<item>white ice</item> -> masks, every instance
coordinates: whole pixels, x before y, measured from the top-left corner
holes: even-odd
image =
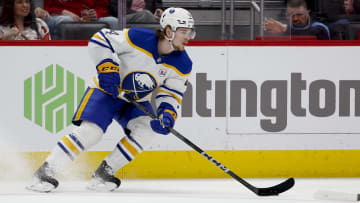
[[[352,193],[357,194],[360,190],[360,178],[309,179],[297,178],[294,187],[278,196],[264,197],[258,197],[241,184],[232,179],[186,179],[156,180],[152,179],[140,180],[135,180],[127,179],[123,180],[119,189],[113,192],[99,193],[85,190],[86,181],[61,181],[58,189],[52,193],[39,193],[28,191],[24,188],[27,182],[21,181],[0,181],[0,203],[16,202],[27,203],[71,203],[75,202],[96,203],[175,203],[213,203],[217,202],[224,203],[303,203],[303,202],[330,203],[343,202],[337,201],[319,200],[314,198],[315,191],[324,190],[328,190]],[[259,187],[266,187],[280,183],[283,179],[245,179],[249,182]]]

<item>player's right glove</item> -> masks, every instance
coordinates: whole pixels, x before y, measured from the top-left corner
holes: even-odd
[[[174,109],[171,105],[165,102],[162,102],[158,108],[157,113],[159,119],[153,120],[150,122],[151,128],[156,132],[165,135],[169,134],[169,130],[165,127],[169,127],[173,128],[177,117],[176,111]]]
[[[99,83],[100,87],[108,93],[111,94],[114,99],[117,98],[118,94],[118,89],[120,84],[119,65],[111,59],[105,59],[99,63],[96,68],[97,68]]]

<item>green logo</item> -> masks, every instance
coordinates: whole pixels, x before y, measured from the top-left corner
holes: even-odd
[[[49,65],[46,69],[37,73],[24,81],[24,116],[38,125],[45,128],[48,131],[52,133],[57,133],[71,124],[71,121],[75,111],[80,102],[85,91],[85,81],[79,77],[75,77],[74,74],[68,71],[65,72],[64,68],[57,64],[55,69],[53,65]]]

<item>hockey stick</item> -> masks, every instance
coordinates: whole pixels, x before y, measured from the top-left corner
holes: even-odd
[[[288,190],[293,187],[295,183],[294,179],[290,178],[279,184],[271,187],[263,188],[259,188],[252,185],[243,179],[238,176],[222,164],[216,160],[197,146],[174,129],[170,127],[166,127],[171,133],[188,145],[219,168],[229,175],[242,184],[247,188],[259,196],[272,196],[277,195]],[[158,119],[156,116],[142,105],[137,102],[127,94],[122,94],[122,96],[145,113],[147,115],[153,119]]]

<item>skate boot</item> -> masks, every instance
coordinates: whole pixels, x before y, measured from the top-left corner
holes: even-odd
[[[121,183],[120,179],[116,178],[114,174],[116,174],[115,173],[112,168],[108,165],[106,161],[104,160],[99,167],[94,173],[92,176],[92,180],[90,182],[87,187],[87,189],[95,191],[113,191],[119,187]]]
[[[30,185],[26,186],[26,189],[39,192],[50,192],[57,188],[59,184],[59,182],[55,179],[55,175],[54,171],[50,168],[47,162],[45,162],[35,173],[33,177],[32,183]]]

